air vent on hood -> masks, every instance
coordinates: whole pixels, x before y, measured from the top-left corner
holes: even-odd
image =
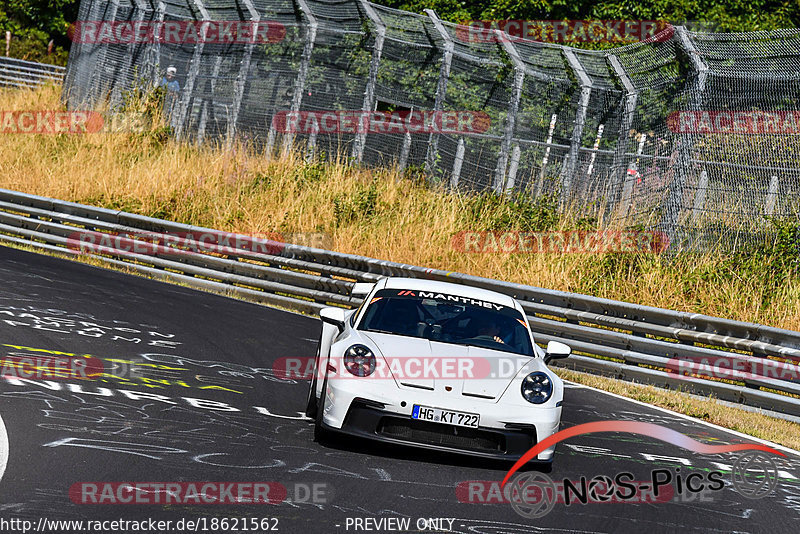
[[[409,387],[427,390],[433,391],[435,387],[431,387],[417,384],[407,383],[401,383],[401,385]]]
[[[490,395],[485,395],[473,393],[462,392],[462,395],[465,396],[478,398],[487,399],[494,399],[494,397]]]

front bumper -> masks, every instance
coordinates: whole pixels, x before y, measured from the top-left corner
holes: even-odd
[[[507,423],[505,428],[493,428],[481,427],[476,429],[417,420],[405,415],[386,411],[381,403],[356,397],[351,403],[341,427],[335,427],[326,423],[323,416],[323,427],[330,430],[364,438],[408,446],[488,458],[513,461],[518,459],[537,443],[537,428],[535,424],[519,423]],[[537,457],[537,462],[548,463],[552,462],[554,449],[549,449]]]

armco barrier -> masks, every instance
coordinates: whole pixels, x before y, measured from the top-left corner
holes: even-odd
[[[361,302],[350,294],[354,282],[373,282],[387,275],[441,280],[494,290],[514,297],[522,302],[538,342],[566,341],[577,354],[559,365],[700,393],[794,415],[800,415],[800,382],[794,378],[800,373],[800,333],[766,326],[691,313],[686,313],[512,283],[289,244],[246,238],[263,244],[270,254],[242,248],[215,249],[205,245],[206,253],[186,254],[166,246],[146,254],[108,248],[92,254],[101,261],[160,279],[178,281],[190,286],[233,294],[268,304],[313,314],[326,306],[354,307]],[[75,246],[75,232],[111,234],[146,232],[187,235],[217,231],[159,219],[0,189],[0,241],[26,245],[40,250],[75,255],[82,253]],[[725,380],[708,379],[736,363],[745,367],[755,362],[759,371],[743,373]],[[676,366],[678,362],[693,362],[708,371],[704,375],[684,376]]]
[[[0,87],[12,87],[34,89],[40,86],[48,83],[59,84],[63,83],[66,71],[65,67],[28,61],[7,57],[0,56]]]

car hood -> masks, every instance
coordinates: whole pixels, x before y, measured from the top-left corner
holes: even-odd
[[[380,352],[400,387],[432,390],[443,393],[456,393],[474,399],[497,400],[522,368],[528,364],[538,368],[535,358],[478,347],[458,345],[396,335],[361,331],[361,335],[372,343]]]

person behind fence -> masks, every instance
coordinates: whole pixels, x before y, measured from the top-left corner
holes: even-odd
[[[176,78],[177,70],[175,66],[170,65],[167,70],[158,87],[166,89],[167,93],[164,102],[164,110],[167,115],[171,115],[173,109],[177,101],[180,88],[180,84]]]

